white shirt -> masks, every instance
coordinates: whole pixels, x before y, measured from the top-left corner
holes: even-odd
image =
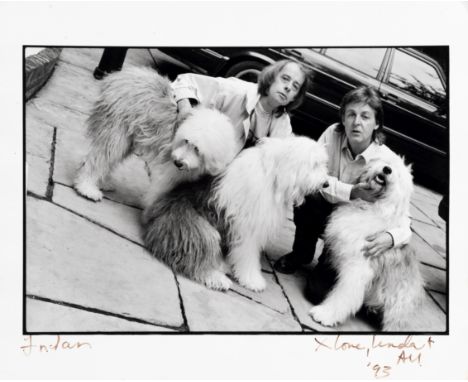
[[[292,129],[289,116],[286,112],[279,116],[273,115],[271,121],[264,121],[262,116],[252,116],[260,97],[257,90],[257,84],[244,81],[233,77],[231,78],[213,77],[189,73],[179,75],[172,85],[174,96],[176,102],[186,98],[194,100],[198,103],[208,107],[213,107],[227,115],[231,120],[235,127],[239,127],[239,138],[242,149],[251,129],[256,138],[261,138],[265,136],[276,137],[286,137],[292,134]],[[253,119],[253,123],[251,127],[251,119]]]
[[[329,179],[328,180],[329,186],[321,191],[324,198],[331,203],[349,202],[352,186],[357,183],[358,178],[366,164],[372,159],[380,158],[384,156],[397,155],[385,145],[372,142],[368,148],[354,158],[353,157],[348,145],[348,141],[344,131],[337,131],[338,123],[336,123],[327,128],[322,134],[318,141],[326,146],[329,159],[328,164]],[[406,224],[401,227],[395,227],[388,231],[393,237],[395,246],[409,243],[411,237],[410,220],[409,215]]]

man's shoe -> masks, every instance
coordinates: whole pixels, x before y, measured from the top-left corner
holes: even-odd
[[[285,255],[280,258],[274,263],[273,268],[277,271],[284,274],[292,274],[296,272],[300,267],[302,263],[298,262],[297,257],[293,252],[290,253]]]
[[[98,80],[101,80],[107,73],[99,68],[100,67],[96,67],[93,73],[94,78]]]

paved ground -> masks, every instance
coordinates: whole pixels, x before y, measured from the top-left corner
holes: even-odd
[[[269,285],[264,293],[254,293],[238,286],[225,293],[212,291],[172,272],[169,268],[152,258],[142,245],[138,201],[148,182],[141,160],[132,157],[114,176],[116,191],[107,194],[102,203],[93,203],[77,195],[71,187],[75,171],[89,144],[85,137],[85,121],[99,89],[99,82],[93,78],[92,71],[101,57],[102,49],[63,49],[54,73],[44,88],[26,104],[27,193],[26,200],[26,329],[30,332],[222,332],[230,331],[289,332],[330,331],[312,321],[306,313],[311,306],[303,296],[304,275],[285,276],[274,272],[269,264],[290,248],[294,229],[293,223],[285,224],[284,232],[272,246],[263,262],[263,271]],[[412,200],[413,240],[430,297],[430,313],[434,331],[445,331],[446,295],[446,242],[445,223],[436,212],[441,196],[418,186]],[[156,51],[130,49],[125,64],[155,66],[155,56],[160,70],[171,67],[171,60]],[[355,318],[338,327],[336,331],[368,331],[374,329],[362,320]]]

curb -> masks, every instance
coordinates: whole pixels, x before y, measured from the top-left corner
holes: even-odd
[[[25,97],[27,101],[45,84],[50,77],[61,52],[62,48],[45,48],[45,49],[34,55],[25,58]]]

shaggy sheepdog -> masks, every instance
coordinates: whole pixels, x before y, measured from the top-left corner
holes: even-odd
[[[366,258],[363,254],[362,249],[368,236],[382,232],[409,222],[410,199],[413,188],[411,169],[404,164],[404,160],[395,154],[389,152],[384,158],[370,161],[360,176],[360,182],[370,182],[379,190],[378,199],[372,203],[357,199],[337,207],[331,215],[324,232],[324,240],[329,256],[327,260],[337,274],[335,284],[322,303],[311,308],[309,313],[314,320],[328,326],[333,326],[343,322],[350,316],[357,313],[363,305],[373,311],[377,311],[383,314],[382,325],[384,331],[421,330],[419,315],[425,298],[423,282],[415,256],[409,245],[398,248],[391,248],[377,258]]]
[[[145,244],[152,254],[179,272],[213,289],[228,290],[232,280],[225,275],[229,273],[243,286],[254,291],[261,291],[267,286],[261,271],[261,253],[267,243],[277,235],[283,224],[292,205],[302,203],[306,195],[317,191],[327,185],[327,156],[324,148],[313,140],[303,137],[264,138],[254,147],[242,151],[219,177],[206,177],[194,183],[180,185],[152,204],[144,213],[145,232],[144,237]]]
[[[143,204],[148,205],[153,200],[182,181],[196,179],[203,174],[218,175],[241,149],[242,140],[227,116],[215,110],[204,108],[195,108],[189,117],[178,126],[177,106],[174,100],[170,81],[150,68],[131,67],[120,72],[113,73],[102,80],[102,91],[88,120],[88,134],[91,139],[91,148],[76,176],[74,186],[78,193],[94,201],[102,200],[103,195],[100,189],[105,187],[107,177],[116,166],[132,153],[141,154],[146,163],[151,180],[149,191]]]

